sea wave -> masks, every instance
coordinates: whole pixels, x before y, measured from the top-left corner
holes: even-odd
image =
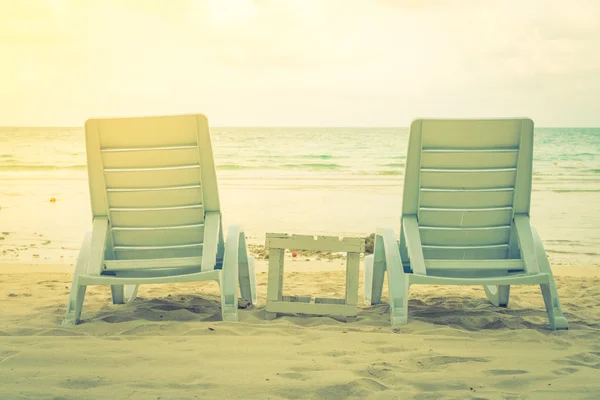
[[[42,171],[65,170],[87,170],[87,164],[83,164],[81,165],[45,165],[0,165],[0,171]]]
[[[315,159],[321,159],[325,160],[334,158],[334,156],[330,154],[317,154],[313,155],[304,155],[298,156],[298,158]]]
[[[379,164],[380,166],[387,167],[405,167],[405,163],[389,163],[385,164]]]
[[[325,170],[344,169],[345,167],[339,164],[333,163],[299,163],[279,164],[272,163],[274,164],[258,164],[252,165],[230,164],[225,164],[217,165],[216,168],[218,170],[244,170],[269,169],[300,169],[321,170]]]
[[[218,170],[237,170],[248,169],[252,167],[236,164],[223,164],[221,165],[217,165],[216,168]]]
[[[334,163],[302,163],[298,164],[285,164],[281,166],[282,168],[299,169],[324,170],[330,170],[343,169],[344,166]]]
[[[360,171],[352,172],[351,175],[358,176],[400,176],[404,175],[404,171],[402,170],[362,170]]]
[[[574,157],[581,156],[599,156],[600,154],[600,153],[593,153],[587,152],[583,152],[581,153],[565,153],[564,156],[570,156]]]
[[[393,176],[403,175],[403,171],[401,170],[389,170],[385,171],[379,171],[375,172],[376,175]]]
[[[295,155],[283,154],[277,155],[271,154],[264,157],[271,159],[315,159],[327,160],[335,158],[348,158],[348,156],[344,156],[329,154],[305,154]],[[234,155],[236,154],[231,154]]]
[[[600,192],[600,189],[555,189],[551,191],[557,193],[579,193],[577,192],[586,193],[593,193]]]

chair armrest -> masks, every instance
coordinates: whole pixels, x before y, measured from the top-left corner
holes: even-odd
[[[85,275],[97,276],[101,274],[106,248],[107,239],[109,222],[107,217],[95,217],[93,220],[92,231],[90,241],[89,256],[85,269],[82,265],[81,269],[85,271]]]
[[[414,215],[403,216],[402,224],[411,268],[415,274],[423,275],[427,275],[425,264],[417,219]]]
[[[216,264],[217,252],[219,241],[219,236],[221,220],[220,212],[207,212],[205,216],[202,260],[201,271],[203,272],[213,270]]]
[[[398,244],[393,228],[378,228],[376,233],[374,249],[374,263],[385,262],[386,269],[388,273],[388,280],[394,280],[394,276],[403,276],[404,272]]]
[[[514,218],[514,222],[517,233],[521,257],[525,265],[525,269],[528,274],[537,274],[540,272],[533,235],[530,223],[529,216],[522,214],[515,214]]]

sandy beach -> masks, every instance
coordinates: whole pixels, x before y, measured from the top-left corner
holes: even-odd
[[[397,329],[389,326],[388,305],[360,306],[357,323],[345,323],[335,318],[292,315],[265,322],[266,261],[258,261],[259,306],[239,311],[240,323],[221,323],[217,287],[214,283],[141,286],[138,298],[130,304],[112,305],[108,287],[89,287],[80,326],[73,328],[61,327],[71,276],[68,265],[4,264],[0,265],[0,371],[0,399],[77,399],[81,398],[176,399],[233,398],[278,399],[468,399],[596,399],[600,390],[597,378],[600,367],[600,271],[593,267],[554,267],[558,288],[570,326],[569,331],[550,331],[539,289],[531,285],[513,288],[508,309],[497,308],[488,303],[481,287],[415,287],[411,290],[409,325]],[[341,296],[345,284],[342,260],[323,261],[288,261],[284,293]]]

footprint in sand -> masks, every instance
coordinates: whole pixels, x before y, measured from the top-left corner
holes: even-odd
[[[150,308],[154,310],[167,311],[175,311],[179,310],[188,309],[187,308],[181,305],[167,304],[163,304],[165,305],[155,305]]]
[[[314,365],[314,367],[313,365],[304,367],[303,366],[291,367],[290,370],[296,372],[300,373],[307,372],[315,372],[325,370],[323,369],[325,368]]]
[[[45,281],[41,281],[37,282],[37,284],[52,283],[57,283],[60,281],[56,280],[43,280]],[[53,286],[55,285],[50,285]]]
[[[377,352],[385,354],[401,352],[403,352],[407,351],[404,347],[396,346],[391,346],[387,347],[380,347],[375,349]]]
[[[71,389],[89,389],[94,388],[100,386],[104,384],[102,377],[97,377],[95,378],[79,378],[67,379],[60,383],[60,386]]]
[[[34,334],[34,336],[83,336],[84,334],[80,332],[77,332],[73,330],[62,329],[54,328],[56,329],[52,329],[44,330],[40,332]]]
[[[19,294],[13,293],[8,293],[7,297],[20,297],[18,296],[25,297],[30,297],[33,295],[30,293],[23,293]]]
[[[375,340],[371,341],[363,341],[361,342],[370,346],[379,345],[384,345],[388,344],[388,342],[380,340]]]
[[[313,387],[306,388],[300,387],[287,388],[278,392],[279,396],[289,399],[300,399],[311,398],[339,400],[351,398],[365,398],[377,390],[377,392],[388,389],[387,387],[371,380],[365,379],[358,379],[360,380],[347,383],[320,387],[315,388]]]
[[[19,351],[1,351],[0,354],[0,362],[6,361],[8,359],[20,353]]]
[[[103,321],[109,323],[115,323],[126,322],[131,321],[136,319],[132,317],[120,316],[108,316],[100,319]]]
[[[315,392],[317,398],[336,399],[346,399],[350,397],[364,398],[373,392],[377,392],[387,390],[388,387],[372,379],[367,378],[363,378],[356,381],[350,382],[346,384],[341,384],[322,387]]]
[[[572,355],[567,357],[563,360],[556,360],[556,363],[565,365],[586,367],[594,369],[600,369],[600,352],[591,352],[589,353],[583,353]]]
[[[352,355],[356,354],[355,352],[337,351],[331,351],[333,352],[328,352],[323,354],[329,357],[340,357]]]
[[[381,362],[379,363],[371,364],[365,369],[358,370],[354,372],[359,376],[361,376],[367,379],[383,379],[387,378],[392,374],[395,369],[397,370],[399,368],[395,368],[390,364],[386,362]]]
[[[155,334],[161,330],[161,328],[159,325],[145,324],[143,325],[139,325],[129,329],[127,329],[117,334],[120,335],[132,335],[139,336],[144,335]]]
[[[484,358],[468,357],[446,356],[433,356],[429,357],[423,357],[412,360],[417,363],[419,367],[423,369],[427,369],[447,366],[451,364],[460,363],[471,363],[475,362],[480,363],[485,363],[490,361]]]
[[[529,371],[521,370],[505,370],[500,369],[496,370],[490,370],[484,371],[489,374],[498,376],[509,375],[518,375],[525,374],[529,373]]]
[[[289,372],[291,373],[284,373],[278,374],[278,376],[289,379],[303,381],[305,381],[309,378],[305,375],[300,373],[293,372]]]
[[[563,368],[555,370],[554,370],[551,372],[557,375],[569,375],[579,371],[579,369],[577,368]]]

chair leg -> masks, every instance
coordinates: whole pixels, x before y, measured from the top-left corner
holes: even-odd
[[[365,304],[371,305],[381,303],[381,298],[385,274],[386,269],[385,258],[385,251],[383,241],[380,235],[375,236],[374,254],[366,257],[364,262],[365,268],[365,279],[364,298]]]
[[[87,285],[81,285],[78,283],[78,279],[77,275],[74,279],[70,294],[65,318],[62,323],[62,325],[67,326],[73,326],[79,323],[84,301]]]
[[[547,284],[542,284],[540,285],[549,321],[550,327],[552,330],[563,329],[568,329],[568,321],[563,315],[558,298],[557,290],[553,281],[552,281]]]
[[[92,233],[91,231],[85,234],[78,256],[69,296],[65,318],[61,324],[65,326],[71,326],[75,325],[79,322],[86,292],[86,285],[79,285],[79,278],[82,274],[86,274],[91,244]]]
[[[551,268],[540,238],[536,230],[532,226],[532,234],[540,272],[548,274],[548,283],[540,285],[549,321],[550,327],[552,330],[563,329],[568,329],[568,320],[564,317],[560,303],[558,294]]]
[[[239,264],[239,276],[240,294],[242,299],[250,302],[251,304],[255,305],[257,304],[256,283],[256,276],[254,268],[254,257],[247,257],[247,271],[245,271],[246,265]]]
[[[371,305],[372,298],[373,284],[373,255],[369,255],[364,258],[364,305]]]
[[[510,285],[485,285],[484,288],[487,297],[492,304],[498,307],[507,307],[509,301],[510,289]]]
[[[251,298],[252,304],[256,306],[258,302],[257,301],[256,275],[255,270],[255,263],[254,265],[255,260],[254,257],[249,257],[249,281],[251,293]]]
[[[265,311],[265,320],[272,320],[276,319],[278,314],[274,312],[269,312]]]
[[[125,285],[124,288],[124,301],[128,303],[132,301],[136,298],[137,292],[140,285]]]
[[[410,284],[407,278],[401,280],[401,284],[399,285],[389,286],[390,306],[390,310],[391,326],[397,326],[406,325],[408,322],[408,300]]]
[[[238,304],[237,289],[238,283],[237,268],[228,268],[225,264],[221,274],[220,284],[221,288],[221,304],[222,320],[225,321],[238,322]]]
[[[124,289],[123,285],[111,285],[111,290],[112,300],[113,304],[123,304],[124,302]]]

